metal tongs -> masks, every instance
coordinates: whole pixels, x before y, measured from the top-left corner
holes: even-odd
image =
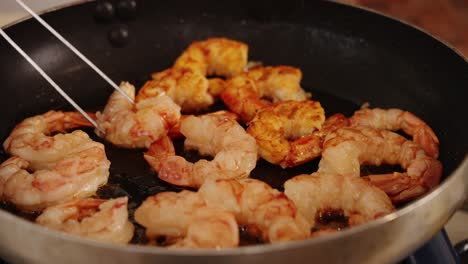
[[[105,74],[70,43],[39,16],[36,13],[20,0],[16,0],[17,3],[30,14],[40,23],[64,44],[88,65],[106,81],[116,90],[120,92],[123,96],[133,104],[134,104],[134,100],[128,95]],[[7,41],[12,46],[40,73],[44,79],[48,81],[52,87],[56,89],[59,94],[65,99],[79,112],[94,126],[99,129],[97,123],[75,102],[68,95],[62,88],[57,84],[43,71],[41,67],[36,64],[10,37],[0,27],[0,33]]]

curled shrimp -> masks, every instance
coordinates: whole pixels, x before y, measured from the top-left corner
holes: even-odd
[[[53,167],[57,161],[61,160],[65,154],[80,146],[82,144],[90,140],[88,136],[82,132],[74,132],[66,134],[59,133],[53,136],[50,135],[57,132],[64,132],[67,130],[82,126],[93,127],[81,114],[74,112],[50,111],[46,113],[27,118],[18,124],[12,131],[3,144],[5,150],[9,153],[20,157],[28,161],[29,167],[34,170],[39,169]]]
[[[356,111],[350,119],[351,126],[367,126],[382,129],[392,130],[393,131],[402,130],[407,134],[412,136],[414,141],[422,147],[430,157],[437,159],[439,152],[439,140],[431,128],[423,121],[412,113],[398,109],[383,109],[375,108],[373,109],[363,109]]]
[[[198,191],[202,196],[208,206],[217,208],[234,214],[239,224],[245,226],[248,234],[259,237],[266,242],[276,242],[305,239],[310,235],[310,227],[303,215],[298,212],[296,206],[282,193],[261,181],[253,179],[229,180],[219,179],[221,180],[210,180],[205,182]]]
[[[188,116],[181,121],[180,127],[180,131],[186,138],[184,144],[185,148],[197,150],[202,155],[209,155],[215,157],[210,161],[202,159],[194,163],[189,162],[184,158],[175,154],[174,146],[169,137],[164,137],[152,144],[144,156],[146,160],[158,174],[159,178],[172,184],[197,188],[201,186],[205,180],[211,178],[238,179],[248,177],[251,171],[255,168],[257,159],[257,147],[254,138],[249,135],[237,122],[228,115],[217,113],[213,113],[200,116]]]
[[[37,223],[46,227],[75,235],[86,237],[97,240],[115,243],[126,244],[133,238],[134,225],[128,219],[128,213],[127,208],[128,196],[115,199],[105,200],[88,198],[75,200],[62,204],[46,208],[41,215],[36,218]]]
[[[139,206],[135,212],[135,219],[138,223],[146,228],[146,235],[151,240],[155,240],[161,237],[165,238],[165,244],[170,247],[179,248],[179,247],[200,248],[217,248],[234,247],[239,244],[239,233],[237,224],[233,214],[207,207],[205,202],[200,194],[185,190],[179,193],[169,192],[163,192],[148,198]]]
[[[278,164],[283,168],[296,166],[320,156],[321,152],[321,140],[314,132],[320,130],[325,120],[324,110],[321,106],[319,102],[308,100],[303,102],[291,101],[281,102],[261,109],[256,115],[254,119],[249,122],[247,132],[255,138],[260,156],[271,163]]]
[[[176,68],[171,68],[160,72],[152,74],[152,80],[146,82],[139,92],[136,98],[137,102],[150,98],[155,97],[161,94],[165,94],[171,98],[176,104],[180,106],[183,112],[191,112],[205,109],[214,103],[214,96],[209,92],[216,92],[221,84],[216,81],[210,81],[201,74],[185,68],[180,69]],[[212,91],[208,89],[212,87]]]
[[[88,140],[80,140],[81,144],[77,146],[73,149],[63,153],[60,159],[56,161],[54,165],[49,164],[48,168],[35,170],[31,167],[30,162],[18,156],[11,157],[0,165],[0,194],[1,200],[10,202],[16,205],[20,209],[32,211],[37,211],[47,207],[68,201],[75,198],[81,198],[93,195],[100,186],[106,184],[108,179],[110,163],[106,156],[103,144],[90,140],[87,134],[81,131],[74,131],[72,135],[86,139]],[[34,171],[31,174],[28,170]]]
[[[148,148],[152,142],[157,140],[167,134],[168,130],[179,121],[180,115],[180,107],[176,104],[167,96],[163,94],[140,101],[134,107],[121,93],[115,91],[110,98],[102,113],[98,112],[96,115],[99,128],[95,132],[101,137],[118,146],[129,148]],[[120,86],[124,92],[128,94],[131,98],[134,98],[135,92],[135,87],[127,82],[122,82]]]
[[[425,151],[418,144],[390,131],[366,127],[355,127],[351,128],[341,128],[327,135],[325,139],[324,146],[318,172],[345,174],[350,174],[356,177],[360,177],[360,164],[376,165],[377,166],[383,163],[390,164],[398,164],[407,171],[403,173],[395,172],[391,174],[375,175],[371,175],[364,177],[369,181],[386,192],[395,203],[407,201],[417,197],[427,192],[439,183],[442,172],[442,166],[441,162],[427,155]]]
[[[204,76],[213,75],[227,77],[231,77],[239,74],[243,72],[247,64],[248,48],[247,44],[225,38],[210,38],[206,40],[194,42],[178,57],[174,65],[174,68],[187,68]]]
[[[301,88],[300,83],[302,76],[300,69],[288,66],[263,67],[259,66],[251,69],[247,72],[234,77],[228,80],[225,84],[225,88],[220,97],[229,109],[240,116],[241,120],[245,122],[252,120],[258,110],[270,104],[265,98],[269,99],[274,103],[287,100],[302,101],[307,99],[311,96]]]
[[[304,215],[310,225],[314,227],[321,221],[320,216],[322,212],[338,212],[342,214],[346,217],[348,226],[358,225],[388,214],[395,210],[389,197],[381,190],[361,178],[348,175],[343,175],[328,173],[314,173],[310,175],[301,175],[293,177],[284,183],[285,191],[286,196],[293,201],[302,215]]]

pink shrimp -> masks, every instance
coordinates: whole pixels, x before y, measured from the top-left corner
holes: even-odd
[[[82,131],[62,134],[67,130],[82,126],[89,127],[94,126],[80,114],[76,112],[48,111],[47,113],[26,118],[15,127],[3,144],[5,151],[13,155],[18,156],[28,161],[29,168],[34,169],[40,169],[53,167],[57,161],[63,158],[63,155],[90,140],[88,136]],[[61,132],[52,136],[55,132]]]
[[[402,130],[407,134],[413,137],[413,140],[423,148],[430,157],[437,159],[439,152],[439,140],[431,128],[423,121],[412,113],[398,109],[383,109],[375,108],[373,109],[363,109],[356,111],[350,119],[351,126],[367,126],[375,128],[391,130],[393,131]]]
[[[128,148],[148,148],[152,142],[166,135],[169,129],[176,124],[177,124],[180,118],[180,107],[175,103],[166,94],[160,94],[156,96],[142,100],[133,105],[121,94],[115,91],[110,97],[102,113],[97,113],[97,121],[99,128],[95,130],[99,136],[118,146]],[[128,82],[121,82],[120,88],[132,98],[135,96],[135,87]]]
[[[292,200],[299,210],[305,217],[311,226],[315,227],[320,218],[320,213],[324,211],[335,211],[340,212],[346,217],[348,226],[353,226],[361,224],[393,212],[394,208],[390,199],[384,192],[361,178],[350,175],[343,175],[328,173],[314,173],[311,175],[300,175],[292,178],[285,182],[284,186],[287,197]],[[326,229],[320,233],[328,233],[334,232]],[[313,237],[319,234],[312,234]]]
[[[94,199],[90,198],[74,200],[70,202],[49,207],[36,219],[37,223],[46,227],[75,235],[86,237],[97,240],[122,244],[126,244],[132,239],[134,231],[134,225],[129,221],[127,208],[128,196],[109,200]]]
[[[146,228],[146,235],[150,240],[154,240],[163,236],[166,240],[166,245],[175,248],[217,248],[234,247],[238,245],[239,239],[238,225],[233,214],[212,208],[208,207],[206,203],[199,193],[184,190],[178,193],[170,192],[163,192],[148,198],[139,206],[135,212],[135,220],[140,224]]]
[[[75,149],[62,153],[61,159],[55,162],[53,166],[49,165],[47,169],[34,170],[28,161],[18,156],[14,156],[4,162],[0,166],[0,199],[14,204],[19,208],[25,210],[36,211],[41,210],[48,206],[56,205],[70,200],[76,198],[81,198],[93,195],[99,187],[107,183],[109,172],[110,162],[107,158],[102,144],[89,139],[85,133],[81,131],[75,131],[72,135],[79,135],[83,138],[87,138],[87,141],[83,141]],[[27,170],[34,171],[32,173]]]
[[[209,161],[202,159],[194,163],[189,162],[182,157],[176,155],[172,142],[168,137],[164,137],[152,144],[144,156],[147,161],[158,174],[159,178],[170,183],[181,186],[200,187],[206,179],[213,178],[238,179],[248,177],[251,171],[255,168],[257,159],[257,150],[255,139],[245,132],[245,131],[236,121],[225,115],[217,113],[213,113],[197,117],[193,116],[188,116],[181,121],[180,131],[186,138],[184,145],[188,149],[197,149],[201,155],[210,155],[214,156],[213,160]]]
[[[276,242],[305,239],[310,235],[310,227],[303,215],[299,213],[293,202],[282,193],[263,182],[258,180],[252,179],[230,180],[219,179],[206,181],[198,191],[205,201],[208,206],[234,213],[239,224],[247,227],[247,232],[251,235],[261,237],[264,242]]]
[[[393,202],[397,203],[407,201],[415,198],[427,192],[439,183],[442,172],[442,166],[441,162],[428,155],[418,144],[390,131],[366,127],[356,127],[352,128],[341,128],[327,135],[325,139],[324,146],[318,172],[341,174],[349,174],[360,177],[360,164],[379,165],[382,163],[391,164],[399,164],[403,169],[407,169],[405,173],[394,172],[393,174],[375,175],[371,175],[364,177],[369,181],[386,192],[391,198]]]

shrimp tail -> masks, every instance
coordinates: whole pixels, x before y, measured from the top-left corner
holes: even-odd
[[[189,186],[193,182],[188,179],[193,169],[193,164],[189,163],[182,157],[176,155],[173,143],[168,136],[165,136],[160,139],[151,144],[151,145],[146,153],[144,153],[144,158],[157,173],[160,179],[169,183],[180,186]]]
[[[190,180],[191,173],[193,170],[193,164],[186,161],[183,157],[177,156],[172,156],[166,160],[161,168],[158,173],[158,177],[162,180],[174,185],[181,186],[189,186],[200,187],[198,186],[193,186],[197,184]]]
[[[163,137],[156,141],[152,143],[148,149],[148,151],[144,153],[144,158],[156,172],[159,172],[161,168],[164,161],[170,156],[175,156],[175,151],[174,146],[170,138],[164,135]]]
[[[419,145],[423,148],[427,155],[434,158],[435,159],[437,159],[439,155],[439,142],[437,137],[432,130],[427,129],[423,128],[421,128],[417,130],[413,136],[413,140]]]
[[[253,82],[249,78],[241,85],[236,86],[234,85],[228,85],[220,96],[220,97],[228,108],[233,112],[239,114],[241,121],[246,122],[252,120],[258,110],[269,105],[267,102],[258,98],[258,90]],[[237,82],[241,82],[240,77],[239,80],[235,79],[232,80],[231,83]]]
[[[48,112],[43,115],[44,119],[47,124],[50,131],[57,132],[63,132],[74,128],[81,127],[93,127],[93,125],[81,114],[77,112],[71,112],[53,111],[53,110]],[[95,120],[97,116],[93,113],[87,112],[88,115]]]
[[[279,165],[284,168],[297,166],[301,164],[305,163],[320,156],[322,151],[322,140],[317,137],[304,137],[294,141],[291,145],[291,149],[286,158]]]
[[[418,162],[417,166],[412,166],[408,169],[408,173],[400,173],[396,172],[392,174],[370,175],[363,177],[375,186],[383,190],[391,198],[392,202],[397,204],[411,200],[427,192],[433,188],[439,183],[443,168],[440,161],[428,159]],[[422,175],[416,179],[410,175],[416,175]]]

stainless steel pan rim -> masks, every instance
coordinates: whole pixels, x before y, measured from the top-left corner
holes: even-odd
[[[411,203],[395,212],[379,219],[362,225],[347,229],[337,233],[306,240],[275,244],[266,244],[228,249],[217,250],[209,249],[199,249],[195,250],[185,249],[170,250],[163,248],[140,245],[116,245],[97,241],[68,234],[45,228],[5,211],[0,210],[0,218],[2,221],[15,222],[21,229],[30,230],[47,237],[67,243],[80,244],[108,250],[117,250],[126,253],[139,253],[156,255],[177,256],[224,256],[261,254],[273,251],[281,251],[295,248],[310,247],[326,242],[331,242],[355,235],[365,230],[377,228],[411,213],[426,204],[438,198],[439,194],[445,192],[450,192],[447,190],[457,184],[463,184],[464,193],[465,199],[468,192],[468,181],[462,179],[468,176],[468,155],[465,155],[463,162],[436,188],[420,199]],[[370,9],[354,6],[354,7],[392,19],[423,32],[436,40],[455,52],[462,57],[461,53],[443,41],[433,36],[422,29]],[[41,14],[91,1],[93,0],[78,0],[70,3],[59,6],[42,11]],[[7,25],[3,26],[4,29],[30,18],[30,16],[26,16]],[[451,216],[464,200],[460,200],[459,203],[449,209],[452,211]]]
[[[415,201],[391,214],[371,222],[362,225],[347,229],[337,233],[319,237],[312,239],[275,244],[266,244],[219,250],[207,249],[196,249],[198,250],[184,249],[170,250],[163,248],[140,245],[115,245],[111,244],[71,235],[42,227],[5,211],[0,210],[0,218],[9,221],[14,221],[23,228],[30,229],[42,234],[67,243],[71,243],[86,244],[90,246],[106,249],[122,251],[132,253],[142,253],[160,255],[158,254],[180,256],[214,256],[259,254],[271,251],[280,251],[293,248],[310,247],[325,242],[329,242],[354,235],[368,229],[373,229],[383,225],[396,219],[411,213],[419,207],[438,198],[439,194],[445,191],[453,185],[457,183],[458,178],[464,177],[464,175],[468,175],[468,155],[462,163],[442,184],[420,199]],[[467,186],[465,186],[465,197],[467,192]],[[460,201],[457,207],[464,201]],[[457,208],[453,208],[453,211]]]

